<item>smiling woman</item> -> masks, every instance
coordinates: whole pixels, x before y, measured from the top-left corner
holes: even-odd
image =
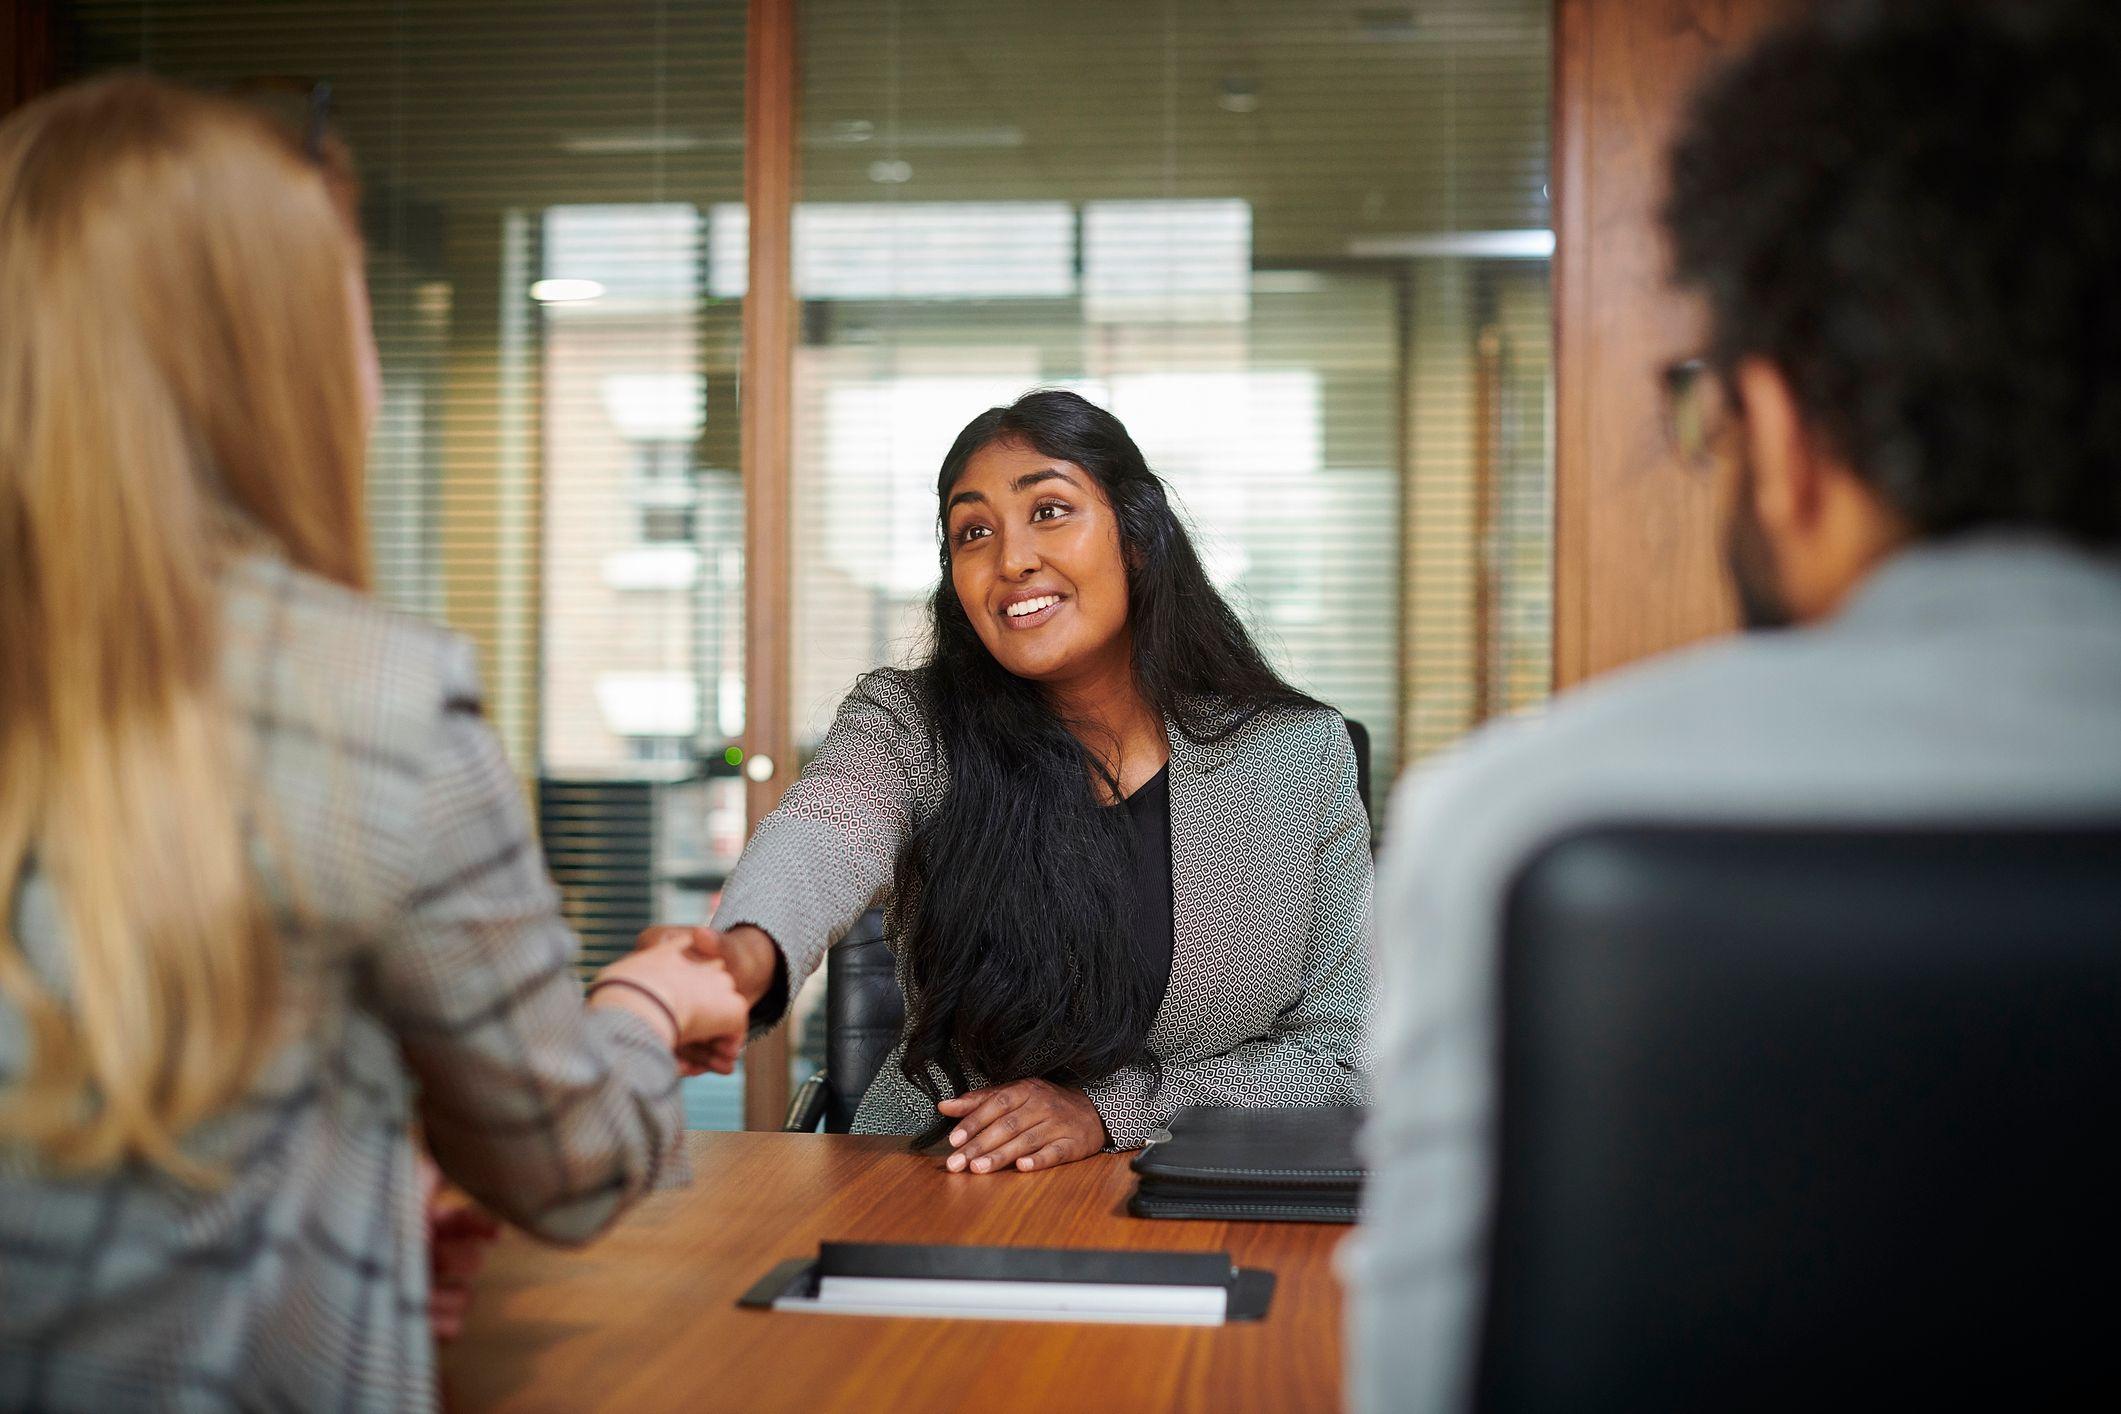
[[[917,668],[871,672],[856,686],[806,774],[757,832],[729,882],[715,920],[724,950],[768,1021],[871,902],[883,898],[909,1006],[902,1042],[858,1108],[855,1129],[951,1139],[953,1171],[1029,1170],[1141,1143],[1184,1104],[1284,1105],[1361,1099],[1359,1020],[1366,986],[1360,931],[1371,887],[1367,824],[1344,720],[1279,679],[1210,581],[1163,487],[1118,419],[1073,393],[1045,391],[975,417],[945,457],[938,483],[942,574],[931,603],[933,651]]]
[[[952,485],[946,508],[947,571],[956,600],[987,652],[1014,677],[1042,684],[1064,713],[1075,711],[1095,724],[1108,706],[1134,707],[1127,579],[1117,515],[1111,500],[1085,468],[1014,439],[987,441],[965,456],[963,440],[944,470]],[[1131,714],[1148,750],[1134,754],[1137,772],[1151,754],[1159,767],[1166,755],[1160,725],[1144,711]],[[1114,765],[1128,761],[1124,749],[1113,749]],[[984,418],[973,435],[986,431]]]

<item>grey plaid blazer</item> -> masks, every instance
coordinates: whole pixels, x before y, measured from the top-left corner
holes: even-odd
[[[424,1223],[411,1133],[419,1119],[445,1172],[499,1214],[552,1241],[584,1241],[671,1167],[682,1125],[673,1060],[649,1026],[621,1011],[585,1012],[573,964],[578,942],[562,921],[513,774],[480,714],[469,649],[461,640],[262,558],[240,564],[226,589],[225,683],[254,749],[255,854],[283,918],[285,1036],[245,1100],[189,1137],[187,1148],[230,1172],[225,1187],[195,1192],[133,1167],[72,1179],[40,1174],[23,1154],[0,1151],[0,1409],[429,1409],[436,1401]],[[33,873],[9,906],[11,927],[45,979],[66,986],[64,936],[50,888]],[[22,1019],[0,1001],[0,1086],[24,1064]]]
[[[1170,982],[1140,1059],[1088,1091],[1117,1149],[1136,1148],[1188,1104],[1288,1105],[1360,1101],[1364,1097],[1362,1023],[1368,985],[1364,929],[1372,879],[1367,816],[1359,798],[1352,746],[1339,713],[1315,711],[1265,714],[1218,744],[1197,744],[1169,723],[1174,949]],[[772,935],[786,958],[791,996],[866,909],[887,895],[896,860],[916,819],[940,804],[946,784],[911,683],[897,670],[878,670],[856,684],[804,776],[760,825],[731,876],[713,920],[717,929],[750,923]],[[858,1132],[915,1133],[935,1118],[931,1102],[903,1076],[895,1049],[861,1102],[853,1125]]]

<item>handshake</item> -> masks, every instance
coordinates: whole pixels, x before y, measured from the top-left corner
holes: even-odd
[[[745,924],[722,933],[703,927],[653,927],[641,933],[633,953],[600,971],[587,990],[593,1008],[620,1008],[634,1013],[662,1034],[685,1074],[732,1073],[741,1050],[753,1006],[770,990],[779,965],[777,948],[763,931]]]
[[[781,965],[779,950],[764,930],[740,924],[722,933],[701,927],[655,927],[642,933],[632,954],[604,969],[589,987],[591,1007],[624,1007],[657,1028],[686,1074],[731,1073],[739,1057],[753,1007],[772,988]],[[1112,1143],[1101,1113],[1083,1090],[1036,1077],[974,1089],[939,1102],[938,1114],[954,1122],[948,1133],[952,1151],[942,1167],[950,1173],[983,1174],[1047,1169],[1097,1153]]]

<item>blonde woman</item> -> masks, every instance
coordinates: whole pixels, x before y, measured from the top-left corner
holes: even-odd
[[[673,940],[635,953],[584,995],[516,784],[480,712],[469,652],[456,637],[386,612],[367,599],[361,468],[375,381],[355,244],[318,162],[253,109],[133,76],[50,95],[0,128],[0,1408],[422,1408],[435,1402],[416,1121],[446,1173],[501,1216],[553,1241],[586,1240],[671,1168],[680,1132],[676,1062],[730,1068],[745,1010],[725,971]]]

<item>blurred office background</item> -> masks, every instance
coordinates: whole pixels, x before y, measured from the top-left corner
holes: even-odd
[[[1076,387],[1123,418],[1197,526],[1211,568],[1293,680],[1370,726],[1378,783],[1489,717],[1537,705],[1552,681],[1553,564],[1549,154],[1552,7],[1544,0],[1425,0],[1412,4],[1253,0],[795,0],[795,62],[752,82],[784,85],[796,116],[787,563],[747,567],[739,415],[752,232],[745,201],[748,6],[736,0],[81,0],[51,6],[62,77],[124,66],[308,98],[327,83],[330,120],[356,152],[386,395],[370,470],[380,589],[391,602],[451,623],[478,642],[491,702],[593,964],[653,921],[700,920],[746,833],[745,755],[767,739],[811,750],[858,672],[913,655],[937,570],[934,473],[970,416],[1039,384]],[[746,606],[771,583],[769,660],[790,665],[785,723],[747,723]],[[742,1078],[691,1081],[692,1123],[732,1128],[742,1115]],[[789,1065],[815,1060],[799,1019]]]

